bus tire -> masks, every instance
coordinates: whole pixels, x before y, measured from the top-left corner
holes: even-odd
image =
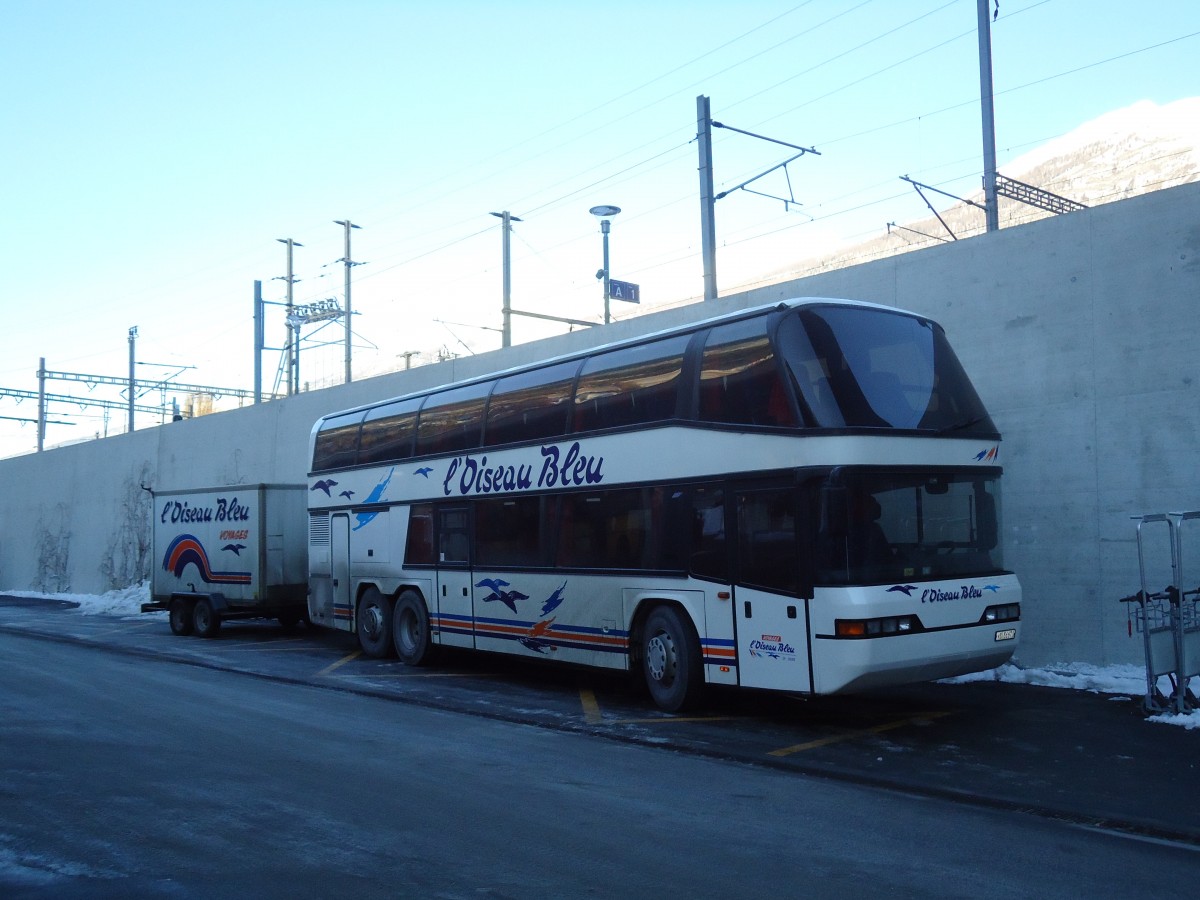
[[[198,636],[208,638],[216,637],[221,625],[221,619],[211,600],[206,597],[200,597],[195,602],[192,612],[193,631]]]
[[[181,636],[187,636],[192,634],[194,629],[193,614],[187,602],[181,598],[173,598],[169,604],[169,622],[172,633]]]
[[[652,610],[646,620],[642,635],[642,664],[646,685],[655,704],[664,711],[676,712],[692,708],[699,702],[702,689],[703,675],[699,641],[691,624],[674,606],[660,605]]]
[[[434,648],[431,632],[429,615],[425,602],[417,592],[410,589],[402,592],[395,605],[393,616],[393,638],[397,655],[402,662],[411,666],[425,666],[432,660]]]
[[[369,587],[364,592],[359,601],[356,619],[356,629],[361,649],[367,656],[379,659],[388,657],[392,650],[392,608],[388,599],[375,587]]]

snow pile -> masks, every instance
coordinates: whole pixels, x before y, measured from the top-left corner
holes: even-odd
[[[1100,667],[1084,663],[1059,663],[1047,668],[1027,669],[1010,664],[1006,664],[989,671],[948,679],[944,683],[962,683],[988,681],[1082,690],[1100,693],[1138,696],[1145,693],[1145,671],[1143,667],[1132,665],[1116,665]]]
[[[141,615],[141,604],[150,601],[149,582],[142,582],[129,587],[112,591],[99,595],[64,593],[49,594],[33,592],[7,591],[2,592],[8,596],[37,599],[57,600],[77,604],[79,612],[85,615],[105,615],[118,616]]]

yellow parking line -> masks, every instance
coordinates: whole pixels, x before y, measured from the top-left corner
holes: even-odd
[[[361,655],[361,650],[357,650],[318,672],[316,677],[319,677],[328,675],[345,664],[353,660]]]
[[[585,688],[580,688],[580,698],[583,709],[585,720],[588,724],[599,724],[604,720],[594,693],[591,689]]]
[[[371,672],[352,674],[340,674],[333,677],[346,678],[443,678],[466,677],[500,677],[494,674],[466,672],[422,672],[405,669],[398,672]],[[343,663],[338,662],[333,668]],[[327,674],[324,671],[317,674]]]
[[[808,750],[857,739],[863,737],[884,732],[906,726],[919,724],[922,720],[938,718],[951,715],[949,711],[928,713],[871,727],[866,729],[860,729],[799,744],[775,750],[769,751],[768,755],[783,757]]]

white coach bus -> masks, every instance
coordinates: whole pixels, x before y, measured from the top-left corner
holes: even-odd
[[[939,326],[926,318],[885,307],[838,300],[802,299],[747,311],[324,417],[312,429],[309,485],[310,620],[357,634],[365,654],[424,665],[445,645],[642,672],[655,704],[670,712],[694,705],[706,683],[824,694],[940,678],[992,668],[1012,657],[1020,632],[1020,586],[1001,559],[999,434]]]

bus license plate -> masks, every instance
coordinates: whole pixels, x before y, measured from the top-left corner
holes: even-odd
[[[1003,641],[1015,639],[1017,632],[1015,628],[1011,629],[998,630],[995,634],[995,641]]]

